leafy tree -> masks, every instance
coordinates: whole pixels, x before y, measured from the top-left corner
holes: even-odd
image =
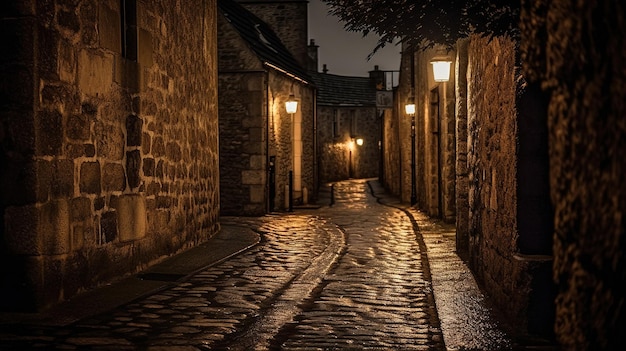
[[[441,44],[452,48],[458,39],[465,37],[472,33],[482,34],[491,37],[507,34],[513,37],[518,37],[518,26],[520,7],[519,1],[511,0],[375,0],[321,0],[330,6],[329,13],[338,17],[344,22],[344,27],[350,31],[361,32],[364,36],[373,33],[380,37],[379,41],[372,54],[389,43],[399,40],[419,48],[427,48],[437,44]]]

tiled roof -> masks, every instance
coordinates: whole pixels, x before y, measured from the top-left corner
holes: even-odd
[[[367,77],[360,77],[344,76],[316,72],[310,73],[318,90],[318,94],[317,101],[318,105],[341,106],[376,106],[376,89],[371,79]]]
[[[311,83],[311,79],[307,72],[295,59],[291,53],[267,24],[252,13],[236,2],[232,0],[218,0],[218,8],[226,18],[240,34],[261,61],[265,64],[301,79],[308,83]]]

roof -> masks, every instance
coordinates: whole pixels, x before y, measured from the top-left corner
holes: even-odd
[[[342,106],[376,106],[376,89],[373,82],[369,77],[361,77],[343,76],[324,73],[312,72],[311,74],[318,90],[317,104],[321,105]]]
[[[279,38],[267,24],[252,13],[236,2],[232,0],[218,0],[218,7],[224,16],[238,32],[261,61],[265,64],[271,67],[308,83],[313,83],[306,70],[298,63],[291,53],[284,45]]]

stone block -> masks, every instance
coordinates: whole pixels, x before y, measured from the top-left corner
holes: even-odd
[[[142,148],[143,154],[147,154],[151,153],[151,137],[149,133],[143,133],[142,136]]]
[[[146,215],[146,203],[143,195],[135,194],[126,195],[120,196],[116,202],[116,209],[119,233],[119,240],[122,242],[127,242],[143,238],[146,233],[147,218]]]
[[[106,5],[101,3],[98,9],[98,28],[100,44],[101,47],[108,49],[116,53],[121,53],[121,35],[120,16],[119,12],[113,10]]]
[[[100,226],[101,238],[102,242],[107,243],[114,241],[118,236],[117,217],[115,211],[108,211],[103,213],[100,219]]]
[[[56,15],[57,17],[57,22],[59,26],[65,29],[75,33],[80,30],[80,25],[78,17],[74,8],[67,10],[63,8],[59,8]]]
[[[52,162],[52,181],[50,185],[50,190],[52,198],[68,198],[72,196],[74,188],[74,164],[72,160],[66,159],[59,159]]]
[[[95,162],[84,162],[81,166],[80,175],[79,186],[81,193],[96,194],[100,194],[101,190],[101,174],[100,165],[97,161]]]
[[[265,156],[259,155],[251,155],[249,159],[249,169],[252,170],[265,170]]]
[[[249,187],[250,199],[250,203],[264,203],[265,201],[265,187],[262,185],[253,185]]]
[[[264,184],[265,178],[265,173],[264,171],[252,170],[246,170],[242,171],[242,184],[247,185],[259,185]]]
[[[81,93],[94,97],[106,94],[110,91],[113,80],[113,57],[106,55],[99,55],[87,50],[81,50],[78,56],[78,83]]]
[[[151,33],[144,29],[139,29],[138,34],[138,61],[143,68],[149,68],[153,65],[154,61],[153,56],[153,48],[152,43],[153,39]]]
[[[142,132],[143,120],[136,115],[128,115],[126,119],[126,126],[127,140],[126,142],[127,146],[141,146],[142,138]]]
[[[102,182],[103,190],[108,192],[111,191],[124,191],[126,187],[126,181],[124,168],[121,164],[117,163],[106,163],[103,168]]]
[[[174,142],[169,142],[167,143],[166,152],[166,156],[171,160],[175,162],[179,162],[182,158],[182,154],[181,149],[178,143]]]
[[[90,136],[91,118],[86,115],[82,114],[73,114],[68,117],[67,122],[67,134],[68,138],[75,140],[84,141],[89,140]]]
[[[76,78],[76,54],[73,45],[67,41],[63,40],[59,45],[58,56],[58,73],[60,80],[74,85]]]
[[[120,126],[107,124],[99,120],[95,125],[95,133],[97,145],[97,155],[112,160],[122,160],[124,156],[125,142],[125,137]]]
[[[162,137],[155,137],[154,139],[153,137],[152,153],[154,157],[160,157],[165,156],[165,145],[164,141]]]
[[[141,155],[139,150],[134,150],[126,153],[126,173],[128,182],[128,186],[132,189],[138,187],[141,183],[141,177],[140,173],[141,165]]]
[[[49,202],[40,207],[37,222],[37,232],[42,238],[42,253],[49,255],[57,255],[69,253],[70,249],[70,210],[69,201],[64,199]]]
[[[154,158],[147,157],[149,158],[143,158],[143,172],[144,176],[151,177],[155,175],[155,162]]]
[[[70,200],[70,217],[73,222],[81,222],[90,219],[92,216],[92,209],[91,200],[86,197],[78,197]]]
[[[98,8],[95,2],[86,1],[88,2],[82,2],[79,10],[80,20],[83,24],[80,32],[82,42],[85,46],[90,47],[98,47],[98,34],[96,25],[98,18]],[[78,6],[73,4],[69,5],[68,3],[67,8],[74,8]]]

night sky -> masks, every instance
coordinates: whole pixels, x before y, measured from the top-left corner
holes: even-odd
[[[376,46],[377,38],[371,35],[364,38],[361,33],[347,32],[343,27],[343,23],[339,22],[339,18],[328,14],[327,5],[320,0],[309,0],[309,40],[313,38],[318,46],[319,70],[321,72],[323,63],[327,65],[328,73],[349,76],[368,76],[368,71],[373,70],[374,65],[378,65],[380,70],[398,70],[399,66],[401,49],[399,45],[389,44],[384,49],[380,50],[368,61],[367,57]]]

